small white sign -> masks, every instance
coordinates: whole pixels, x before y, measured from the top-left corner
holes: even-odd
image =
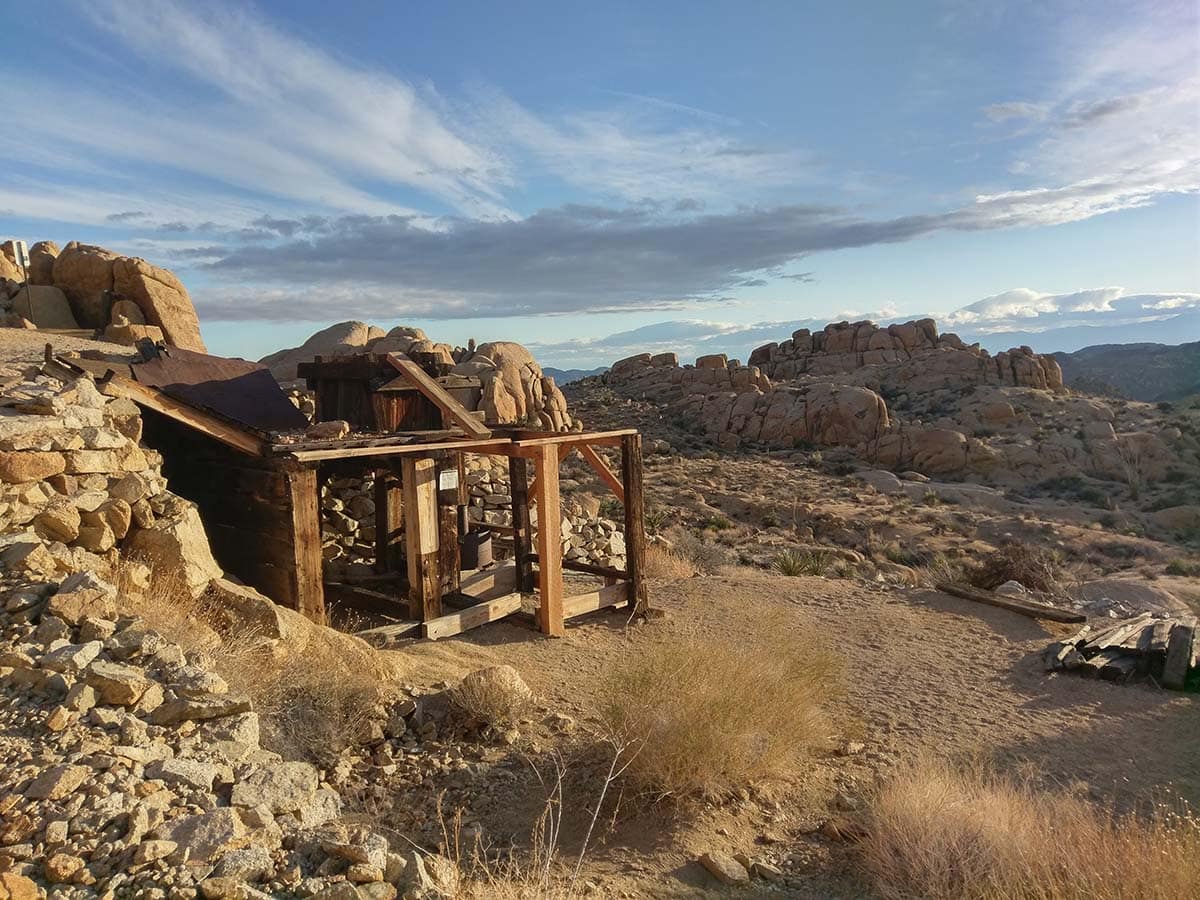
[[[452,490],[458,487],[459,482],[457,469],[445,469],[439,472],[439,490]]]
[[[14,250],[15,263],[23,268],[29,266],[29,257],[26,242],[22,240],[16,240],[13,242]]]

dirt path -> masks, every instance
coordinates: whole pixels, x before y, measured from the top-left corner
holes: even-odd
[[[926,591],[875,590],[853,581],[787,577],[731,568],[724,575],[654,585],[655,605],[667,613],[664,620],[626,630],[620,613],[598,614],[569,629],[566,639],[546,639],[521,627],[498,623],[459,639],[414,645],[402,654],[407,664],[430,680],[452,679],[477,666],[505,662],[517,667],[549,708],[586,722],[596,707],[601,676],[617,655],[693,630],[733,642],[766,616],[795,630],[796,641],[822,643],[846,658],[845,693],[832,704],[845,736],[863,740],[867,750],[858,756],[816,759],[788,783],[764,786],[727,806],[705,807],[694,820],[669,822],[649,813],[627,816],[590,857],[588,870],[618,895],[663,896],[712,884],[692,861],[705,850],[762,852],[765,840],[782,840],[772,851],[788,858],[795,896],[854,896],[862,887],[846,876],[847,850],[805,835],[828,816],[829,800],[838,790],[861,791],[895,764],[923,753],[982,756],[1009,770],[1032,768],[1048,783],[1080,788],[1101,804],[1127,809],[1168,787],[1195,804],[1200,800],[1200,710],[1195,697],[1061,676],[1044,676],[1037,657],[1054,634],[1037,621]],[[535,779],[517,774],[510,788],[472,812],[494,829],[518,834],[520,822],[532,822],[544,796]],[[570,785],[586,802],[590,782],[583,772]]]

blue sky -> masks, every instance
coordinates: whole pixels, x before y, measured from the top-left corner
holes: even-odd
[[[1124,325],[1200,314],[1200,22],[1195,2],[619,3],[246,3],[47,2],[8,17],[4,82],[20,111],[0,138],[0,230],[24,238],[93,241],[173,268],[191,289],[212,351],[255,358],[345,318],[422,325],[436,340],[517,339],[534,345],[545,363],[585,366],[676,338],[682,350],[773,335],[771,325],[864,316],[880,319],[932,313],[973,334]]]

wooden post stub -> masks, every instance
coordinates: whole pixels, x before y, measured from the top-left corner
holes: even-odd
[[[291,577],[297,611],[316,623],[325,624],[326,618],[324,596],[320,509],[316,470],[309,468],[285,470],[291,518],[291,535],[294,567]]]

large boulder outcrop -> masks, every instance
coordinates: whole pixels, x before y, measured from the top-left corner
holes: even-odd
[[[131,301],[139,307],[147,324],[160,328],[166,343],[188,350],[206,352],[197,315],[187,290],[174,274],[143,259],[120,257],[113,262],[112,269],[115,292],[122,300]]]
[[[30,262],[29,267],[29,282],[34,285],[43,285],[48,286],[53,284],[53,270],[56,259],[61,251],[57,244],[53,241],[40,241],[32,245],[29,251]]]
[[[367,352],[368,345],[385,337],[385,332],[380,328],[358,321],[349,321],[335,324],[313,334],[299,347],[281,350],[262,358],[260,362],[267,367],[278,381],[287,382],[297,380],[297,366],[301,363],[313,361],[317,356],[334,357]]]
[[[528,349],[519,343],[499,341],[483,344],[453,369],[454,374],[479,377],[482,389],[482,404],[486,422],[498,424],[524,424],[534,428],[558,431],[570,429],[571,420],[565,399],[552,378],[544,375],[541,368]]]
[[[52,270],[53,284],[65,294],[71,306],[74,316],[80,327],[98,329],[106,327],[110,320],[113,286],[113,264],[118,255],[98,246],[78,243],[73,241],[54,260]]]
[[[67,297],[60,289],[49,285],[30,284],[22,286],[12,298],[13,312],[31,322],[39,328],[62,329],[78,329],[78,325]]]

